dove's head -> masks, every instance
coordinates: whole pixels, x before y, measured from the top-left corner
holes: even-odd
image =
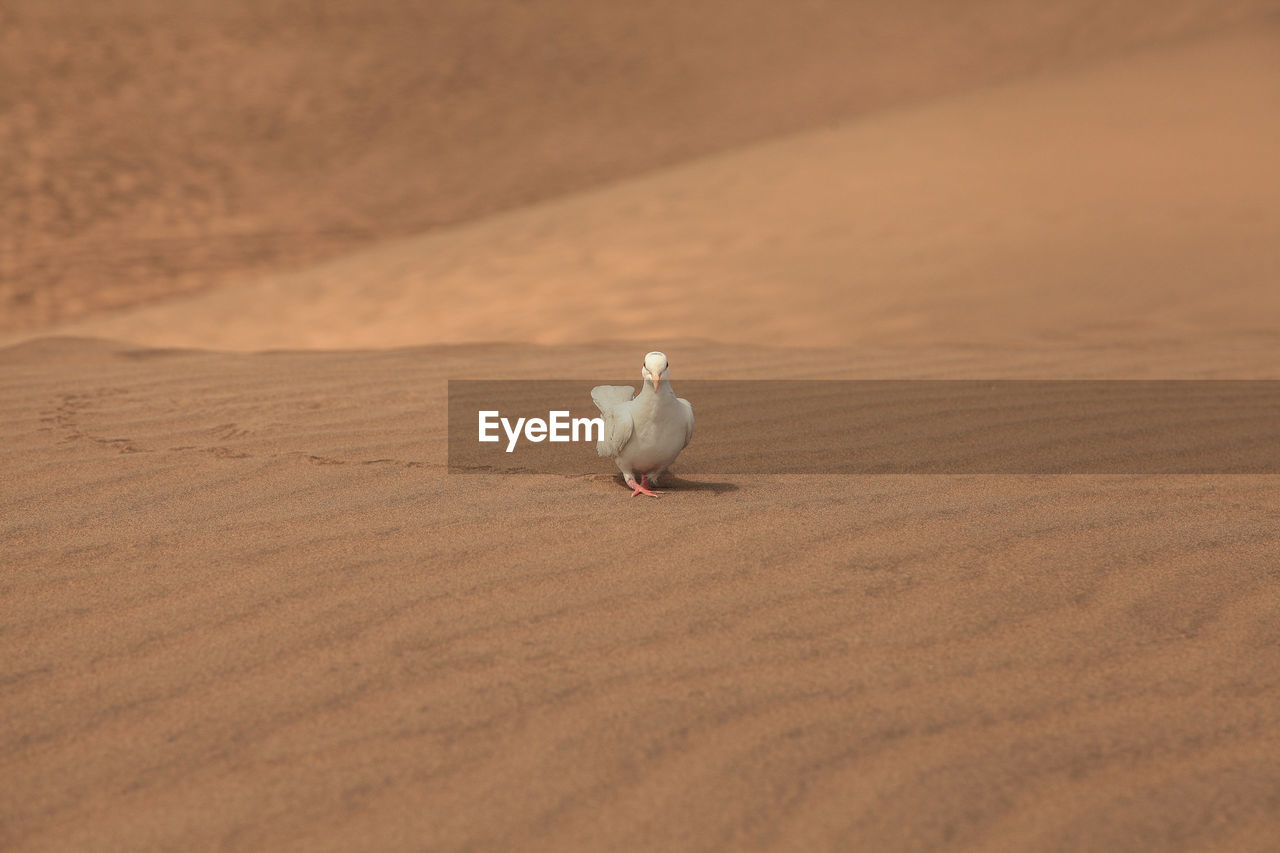
[[[646,381],[651,381],[656,392],[662,380],[667,377],[669,366],[666,356],[661,352],[654,351],[646,354],[642,368],[642,378]]]

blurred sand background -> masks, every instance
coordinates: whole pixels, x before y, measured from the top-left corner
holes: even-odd
[[[447,475],[446,379],[617,377],[658,346],[686,378],[1280,378],[1280,5],[1274,2],[1066,3],[659,3],[55,2],[9,0],[0,4],[0,848],[11,849],[687,849],[1276,850],[1280,835],[1280,481],[1271,476],[943,476],[688,478],[658,501],[629,500],[607,461],[587,459],[580,477]]]

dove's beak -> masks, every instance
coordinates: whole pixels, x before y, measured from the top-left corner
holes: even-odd
[[[651,378],[656,393],[659,389],[661,378],[660,374],[652,374],[651,372]]]

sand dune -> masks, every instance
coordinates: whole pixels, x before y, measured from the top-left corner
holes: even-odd
[[[929,0],[866,4],[776,3],[760,0],[647,3],[643,8],[584,0],[543,0],[535,5],[458,0],[365,3],[361,0],[184,0],[121,0],[105,6],[76,0],[8,0],[0,15],[0,89],[0,329],[31,328],[237,279],[249,272],[295,267],[388,239],[554,197],[744,144],[909,102],[1120,53],[1137,45],[1183,39],[1280,11],[1274,0],[1170,0],[1157,8],[1141,0],[1101,4],[976,0],[942,12]]]
[[[1280,165],[1280,31],[1263,4],[1033,4],[991,0],[937,29],[935,3],[828,25],[816,4],[788,16],[731,18],[709,4],[639,20],[568,1],[495,42],[448,37],[484,31],[481,6],[443,3],[435,53],[402,26],[409,4],[365,21],[339,2],[173,15],[168,4],[134,1],[127,12],[64,24],[69,5],[21,3],[0,10],[0,71],[53,67],[25,96],[0,90],[0,140],[38,141],[1,188],[0,572],[0,849],[24,850],[256,849],[341,850],[1272,850],[1280,848],[1280,479],[1273,475],[748,475],[754,448],[698,448],[718,431],[702,420],[684,471],[661,500],[631,500],[609,463],[584,450],[580,469],[554,476],[448,473],[448,379],[559,379],[591,384],[635,372],[645,348],[671,353],[676,383],[728,379],[1280,379]],[[824,397],[797,395],[792,416],[760,423],[759,442],[795,443],[783,430],[824,416]],[[1010,416],[1010,457],[1034,447],[1036,429]],[[388,111],[418,97],[444,111],[438,120]],[[365,101],[369,139],[338,132]],[[85,160],[89,138],[116,159]],[[137,56],[169,72],[139,76]],[[298,100],[273,126],[283,92]],[[528,60],[539,43],[561,58]]]
[[[255,350],[276,347],[367,347],[444,342],[518,340],[548,343],[669,337],[798,346],[869,344],[1018,346],[1058,343],[1143,346],[1154,342],[1213,348],[1256,340],[1275,347],[1280,307],[1274,296],[1280,273],[1280,110],[1280,29],[1272,25],[895,112],[701,161],[648,177],[362,251],[298,273],[270,276],[62,329],[67,334],[102,336],[153,345]]]
[[[565,375],[592,376],[601,361],[633,356],[633,346],[463,346],[353,353],[211,354],[51,339],[0,353],[4,408],[5,663],[2,838],[7,849],[179,847],[517,849],[933,848],[1034,849],[1267,848],[1277,841],[1279,650],[1276,477],[698,477],[650,504],[630,500],[603,460],[589,459],[581,476],[451,476],[444,473],[444,376],[538,376],[550,361]],[[849,354],[670,343],[694,376],[917,375],[945,364],[955,373],[1044,375],[1044,364],[957,352]],[[1071,371],[1096,370],[1115,355],[1081,352]]]

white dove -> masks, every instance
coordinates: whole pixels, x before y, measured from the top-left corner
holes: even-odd
[[[592,400],[603,415],[603,437],[597,444],[598,456],[614,458],[634,496],[640,494],[657,497],[660,493],[651,489],[661,475],[689,443],[694,427],[693,408],[687,400],[676,397],[670,385],[668,360],[663,353],[654,351],[646,354],[642,367],[642,390],[637,396],[631,386],[596,386],[591,391]]]

